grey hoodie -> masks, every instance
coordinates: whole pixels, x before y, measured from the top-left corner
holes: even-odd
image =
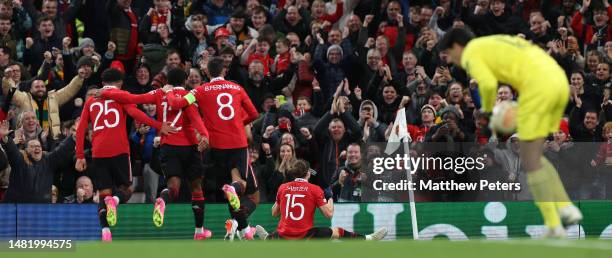
[[[373,124],[369,129],[369,136],[365,143],[384,142],[385,140],[385,132],[388,126],[383,123],[378,122],[378,109],[376,105],[373,101],[369,100],[363,100],[359,108],[359,112],[360,114],[365,104],[366,105],[371,105],[373,108],[373,118],[375,122]],[[365,126],[365,121],[359,116],[358,124],[359,124],[363,130]]]

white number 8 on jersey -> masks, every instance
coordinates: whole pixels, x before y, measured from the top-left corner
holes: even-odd
[[[233,101],[233,96],[228,93],[222,93],[218,95],[216,100],[218,105],[219,105],[218,114],[219,117],[224,120],[232,120],[235,115],[235,111],[232,105]],[[227,108],[230,110],[230,115],[226,117],[223,113],[223,110]],[[223,97],[227,97],[228,101],[224,103],[223,104],[222,100]]]

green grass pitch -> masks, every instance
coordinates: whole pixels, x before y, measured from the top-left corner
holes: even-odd
[[[382,258],[409,257],[472,258],[476,257],[505,258],[549,257],[558,258],[585,258],[612,257],[612,241],[606,240],[525,240],[491,241],[478,240],[460,241],[436,240],[432,241],[420,241],[404,240],[375,242],[353,241],[334,242],[330,241],[277,241],[225,242],[218,240],[205,241],[177,240],[161,240],[115,241],[111,243],[91,242],[78,242],[75,249],[70,251],[34,252],[21,251],[0,253],[1,257],[40,257],[51,258],[55,257],[110,258],[126,257],[137,258],[225,257],[249,257],[278,258],[308,257],[323,258],[327,257],[342,258]]]

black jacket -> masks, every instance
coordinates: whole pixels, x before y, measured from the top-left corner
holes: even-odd
[[[350,143],[358,142],[362,135],[362,129],[349,112],[342,113],[339,117],[343,122],[346,130],[344,136],[337,142],[334,141],[329,134],[328,125],[334,117],[328,112],[319,120],[314,129],[314,136],[320,149],[319,168],[319,172],[316,176],[315,181],[317,185],[324,189],[328,187],[331,183],[332,177],[337,169],[342,165],[342,161],[339,157],[341,152],[347,148]]]
[[[569,124],[570,134],[574,142],[603,142],[602,131],[602,127],[601,123],[593,130],[589,130],[585,127],[583,122],[584,116],[584,112],[582,108],[574,107],[570,114],[569,120]]]
[[[7,190],[4,202],[11,203],[51,203],[51,189],[54,177],[54,172],[62,165],[72,161],[72,157],[74,156],[75,142],[72,137],[68,137],[53,151],[49,153],[44,153],[41,160],[36,162],[26,157],[18,149],[10,137],[7,142],[1,141],[2,146],[5,150],[11,167],[11,171],[9,180],[10,184]]]
[[[70,21],[78,18],[84,25],[83,37],[87,37],[93,39],[96,43],[96,52],[100,53],[104,53],[107,47],[107,43],[109,39],[109,32],[107,16],[107,12],[105,12],[108,0],[98,0],[94,1],[78,0],[72,0],[69,8],[65,11],[64,15],[65,19]]]
[[[32,66],[30,70],[31,74],[36,74],[43,63],[44,58],[44,54],[47,50],[51,52],[53,47],[60,49],[62,48],[61,38],[60,40],[56,35],[54,35],[47,39],[43,39],[39,36],[33,37],[33,44],[30,49],[25,49],[23,56],[24,61],[24,65],[28,66],[28,65]]]

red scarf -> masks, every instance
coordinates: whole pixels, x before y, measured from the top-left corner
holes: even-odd
[[[138,52],[138,21],[137,17],[131,9],[125,9],[125,12],[128,16],[130,20],[130,37],[127,48],[127,53],[123,55],[117,55],[117,59],[123,60],[127,60],[134,59]]]

